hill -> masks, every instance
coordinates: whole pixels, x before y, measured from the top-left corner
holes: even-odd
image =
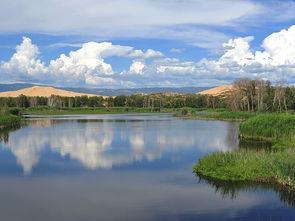
[[[188,94],[186,93],[193,94],[208,89],[208,87],[163,87],[141,88],[127,88],[116,89],[94,88],[84,88],[64,87],[54,87],[64,90],[76,92],[85,94],[93,94],[105,96],[111,96],[126,95],[128,96],[134,94],[145,94],[166,93],[171,93]],[[14,91],[34,86],[37,86],[35,83],[35,85],[26,83],[16,83],[12,84],[0,84],[0,92],[10,91]],[[38,86],[42,86],[43,85],[39,85]]]
[[[14,91],[12,91],[0,92],[0,97],[17,97],[20,95],[24,95],[30,97],[40,96],[45,97],[49,97],[52,95],[57,95],[66,97],[85,96],[91,97],[96,96],[100,96],[98,95],[92,94],[80,93],[64,90],[51,87],[35,86],[27,88],[26,88]]]
[[[233,90],[233,86],[231,85],[224,85],[210,89],[199,92],[196,94],[205,95],[210,95],[215,96],[222,95],[232,90]]]
[[[62,88],[65,89],[82,93],[86,93],[99,94],[109,96],[113,96],[124,95],[128,96],[134,94],[146,94],[167,93],[188,94],[194,94],[201,91],[208,89],[208,87],[155,87],[151,88],[136,88],[116,89],[103,89],[75,88]]]

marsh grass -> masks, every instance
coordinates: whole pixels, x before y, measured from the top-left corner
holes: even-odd
[[[289,114],[260,114],[253,117],[240,124],[240,144],[242,143],[246,145],[256,141],[269,144],[272,148],[241,148],[235,152],[227,152],[213,153],[200,159],[193,169],[195,173],[220,180],[235,181],[252,181],[268,183],[276,183],[295,188],[295,115]]]
[[[273,148],[278,148],[295,147],[295,115],[289,114],[260,114],[240,124],[240,136],[242,139],[263,140],[268,141],[273,143]]]
[[[0,128],[3,128],[15,125],[15,124],[19,124],[21,120],[21,118],[17,116],[13,115],[0,115]]]
[[[286,151],[264,151],[266,150],[259,151],[247,150],[235,152],[215,153],[209,155],[199,160],[193,169],[195,173],[221,180],[236,181],[251,181],[283,184],[283,185],[295,187],[295,149],[289,149]]]
[[[237,120],[242,121],[256,116],[257,114],[258,113],[248,112],[234,112],[226,110],[222,109],[224,110],[219,110],[218,112],[208,111],[196,112],[196,113],[191,115],[192,118],[201,119],[208,119],[225,120]]]
[[[22,119],[18,116],[12,115],[8,107],[0,107],[0,129],[3,128],[9,127],[11,126],[15,126],[16,124],[20,124],[21,120]]]
[[[76,114],[101,114],[132,113],[157,113],[162,112],[166,113],[168,112],[172,112],[176,109],[164,108],[145,108],[123,107],[77,107],[72,108],[66,107],[53,107],[43,106],[39,106],[37,107],[33,107],[27,108],[22,110],[22,113],[26,114],[55,115]]]

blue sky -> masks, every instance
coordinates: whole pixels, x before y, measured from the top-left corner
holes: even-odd
[[[20,1],[1,0],[0,8],[0,83],[28,82],[58,86],[72,86],[102,88],[110,88],[184,86],[213,86],[230,83],[235,79],[240,77],[261,78],[270,80],[274,83],[284,79],[290,84],[295,83],[295,25],[295,1],[287,0],[283,1],[275,0],[266,1],[252,0],[151,0],[81,0],[66,1],[48,0],[40,1],[34,0]]]

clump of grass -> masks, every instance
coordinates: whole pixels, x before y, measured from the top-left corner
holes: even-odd
[[[3,128],[15,125],[20,123],[21,119],[19,116],[11,115],[9,109],[6,107],[1,107],[0,110],[0,129]]]
[[[221,180],[234,181],[251,181],[273,183],[283,184],[283,185],[295,187],[295,153],[294,149],[290,149],[287,151],[278,151],[274,152],[264,151],[241,151],[237,152],[215,153],[209,155],[199,160],[193,169],[195,173]]]
[[[294,147],[295,145],[295,115],[289,114],[262,114],[254,117],[240,124],[240,137],[245,139],[264,140],[268,141],[273,142],[273,148]]]
[[[3,128],[8,126],[12,126],[12,125],[20,123],[21,119],[20,117],[13,115],[0,115],[0,128]]]

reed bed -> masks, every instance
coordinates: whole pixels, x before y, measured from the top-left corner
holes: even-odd
[[[283,184],[283,185],[295,187],[295,149],[290,149],[287,151],[272,151],[272,152],[261,150],[263,151],[250,151],[250,150],[235,152],[215,153],[208,155],[198,161],[193,170],[195,173],[221,180],[236,181],[251,181]]]
[[[295,115],[291,114],[260,114],[240,124],[240,137],[246,139],[260,140],[264,140],[273,142],[273,147],[278,148],[295,147]]]
[[[220,180],[237,181],[252,181],[270,183],[276,183],[295,188],[295,115],[289,114],[260,114],[245,121],[240,124],[240,136],[242,140],[263,141],[271,142],[271,149],[244,148],[234,152],[225,152],[213,153],[200,159],[193,169],[195,173]]]
[[[2,128],[15,125],[16,124],[20,123],[21,119],[20,117],[13,115],[0,115],[0,128]]]

